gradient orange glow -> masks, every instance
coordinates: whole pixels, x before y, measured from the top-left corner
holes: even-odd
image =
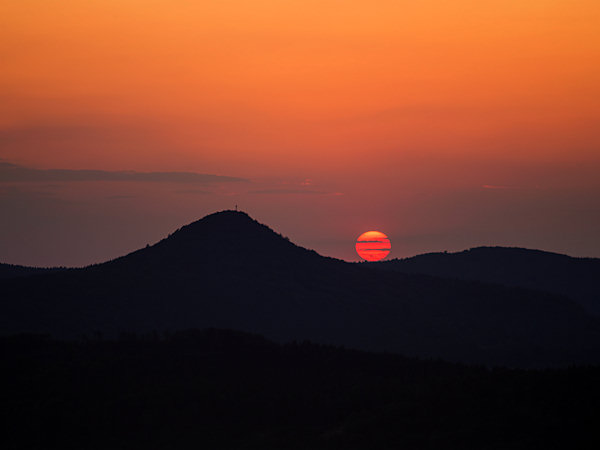
[[[350,245],[356,229],[383,227],[410,252],[464,248],[469,245],[506,243],[586,255],[599,254],[597,198],[600,194],[600,74],[600,2],[596,0],[423,0],[419,2],[350,0],[87,0],[21,0],[0,2],[0,160],[38,169],[78,169],[197,172],[245,178],[246,184],[193,188],[122,185],[98,188],[86,198],[89,187],[27,185],[0,186],[8,206],[37,232],[35,215],[17,206],[24,195],[37,205],[55,198],[87,211],[91,197],[99,201],[98,209],[116,224],[137,208],[141,217],[163,211],[163,223],[176,224],[237,204],[254,216],[284,231],[298,242],[334,257],[357,258]],[[22,226],[6,223],[6,246],[21,239]],[[136,207],[124,208],[104,204],[103,191]],[[42,215],[50,207],[39,206]]]
[[[388,236],[381,232],[377,231],[367,231],[359,236],[355,246],[356,250],[360,257],[367,261],[378,261],[386,257],[391,252],[391,244]]]
[[[482,154],[487,159],[563,159],[567,140],[573,153],[589,158],[590,142],[598,143],[600,40],[598,29],[600,5],[596,0],[476,1],[368,2],[363,0],[253,1],[116,0],[68,1],[23,0],[0,5],[0,53],[4,56],[0,77],[0,125],[3,130],[55,130],[44,146],[14,142],[2,150],[7,157],[54,166],[81,165],[109,168],[144,165],[143,169],[197,167],[210,171],[228,169],[237,172],[247,167],[254,171],[290,170],[299,166],[355,170],[377,157],[395,160],[399,155],[418,154],[465,156]],[[86,142],[82,136],[63,135],[74,128],[102,138],[102,142]]]

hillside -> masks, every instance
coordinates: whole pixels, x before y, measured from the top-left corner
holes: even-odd
[[[76,338],[97,333],[115,337],[120,332],[144,332],[214,327],[259,333],[277,341],[304,340],[353,348],[469,362],[528,367],[549,366],[600,361],[599,322],[567,298],[530,290],[471,282],[364,269],[358,265],[323,257],[314,252],[297,246],[244,213],[226,211],[211,215],[182,228],[158,243],[113,261],[87,268],[6,280],[0,284],[0,329],[4,335],[22,332],[45,332],[61,338]]]
[[[542,371],[490,370],[436,361],[423,361],[386,354],[373,354],[312,344],[307,342],[278,345],[259,336],[220,330],[187,331],[171,335],[123,336],[117,341],[58,342],[35,336],[0,338],[2,357],[0,365],[7,388],[2,391],[0,447],[14,450],[40,448],[73,449],[252,449],[438,449],[597,449],[600,443],[597,427],[597,407],[600,401],[599,368],[574,368]]]
[[[581,305],[589,312],[595,315],[600,315],[600,258],[575,258],[564,255],[536,250],[501,247],[479,247],[455,253],[430,253],[404,259],[396,259],[369,265],[369,267],[415,274],[426,274],[440,277],[479,281],[540,290],[569,297]]]
[[[20,277],[33,275],[43,273],[47,273],[52,271],[62,270],[58,268],[44,268],[30,267],[18,265],[6,264],[0,263],[0,280],[4,279]]]

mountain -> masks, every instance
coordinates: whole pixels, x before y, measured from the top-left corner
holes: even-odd
[[[156,244],[109,262],[90,267],[4,280],[0,284],[0,331],[4,334],[27,332],[48,333],[60,338],[75,338],[94,333],[115,336],[122,332],[143,332],[215,327],[258,333],[278,341],[305,340],[367,350],[382,351],[468,362],[529,367],[600,361],[600,323],[568,298],[531,290],[435,277],[365,269],[358,265],[320,256],[316,252],[302,248],[241,212],[225,211],[211,215],[180,229]]]
[[[15,450],[36,449],[84,450],[89,449],[224,449],[228,450],[369,449],[598,449],[600,444],[597,422],[600,399],[600,367],[580,367],[557,370],[494,370],[439,361],[425,361],[388,354],[374,354],[302,342],[277,345],[258,336],[223,330],[191,330],[164,336],[125,336],[117,341],[93,339],[81,342],[64,342],[33,336],[0,338],[0,370],[3,375],[0,448]]]
[[[0,263],[0,280],[10,278],[20,277],[32,275],[47,272],[61,270],[57,268],[42,268],[22,266],[18,265],[6,264]]]
[[[575,258],[555,253],[519,248],[495,247],[479,247],[455,253],[430,253],[404,259],[398,259],[370,264],[369,267],[415,274],[425,274],[442,277],[501,284],[545,291],[569,297],[581,305],[590,313],[600,317],[600,258]]]

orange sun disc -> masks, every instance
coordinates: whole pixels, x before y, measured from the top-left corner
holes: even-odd
[[[356,250],[360,257],[368,261],[378,261],[386,257],[391,252],[391,243],[387,235],[378,231],[367,231],[359,236],[356,243]]]

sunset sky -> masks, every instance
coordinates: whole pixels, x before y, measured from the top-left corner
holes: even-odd
[[[182,225],[219,210],[238,207],[301,245],[325,255],[356,261],[355,239],[368,229],[386,232],[393,245],[389,257],[404,257],[430,251],[454,251],[480,245],[518,246],[600,258],[600,1],[596,0],[425,0],[421,1],[297,0],[1,0],[0,5],[0,262],[31,265],[83,265],[113,258],[158,240]]]

